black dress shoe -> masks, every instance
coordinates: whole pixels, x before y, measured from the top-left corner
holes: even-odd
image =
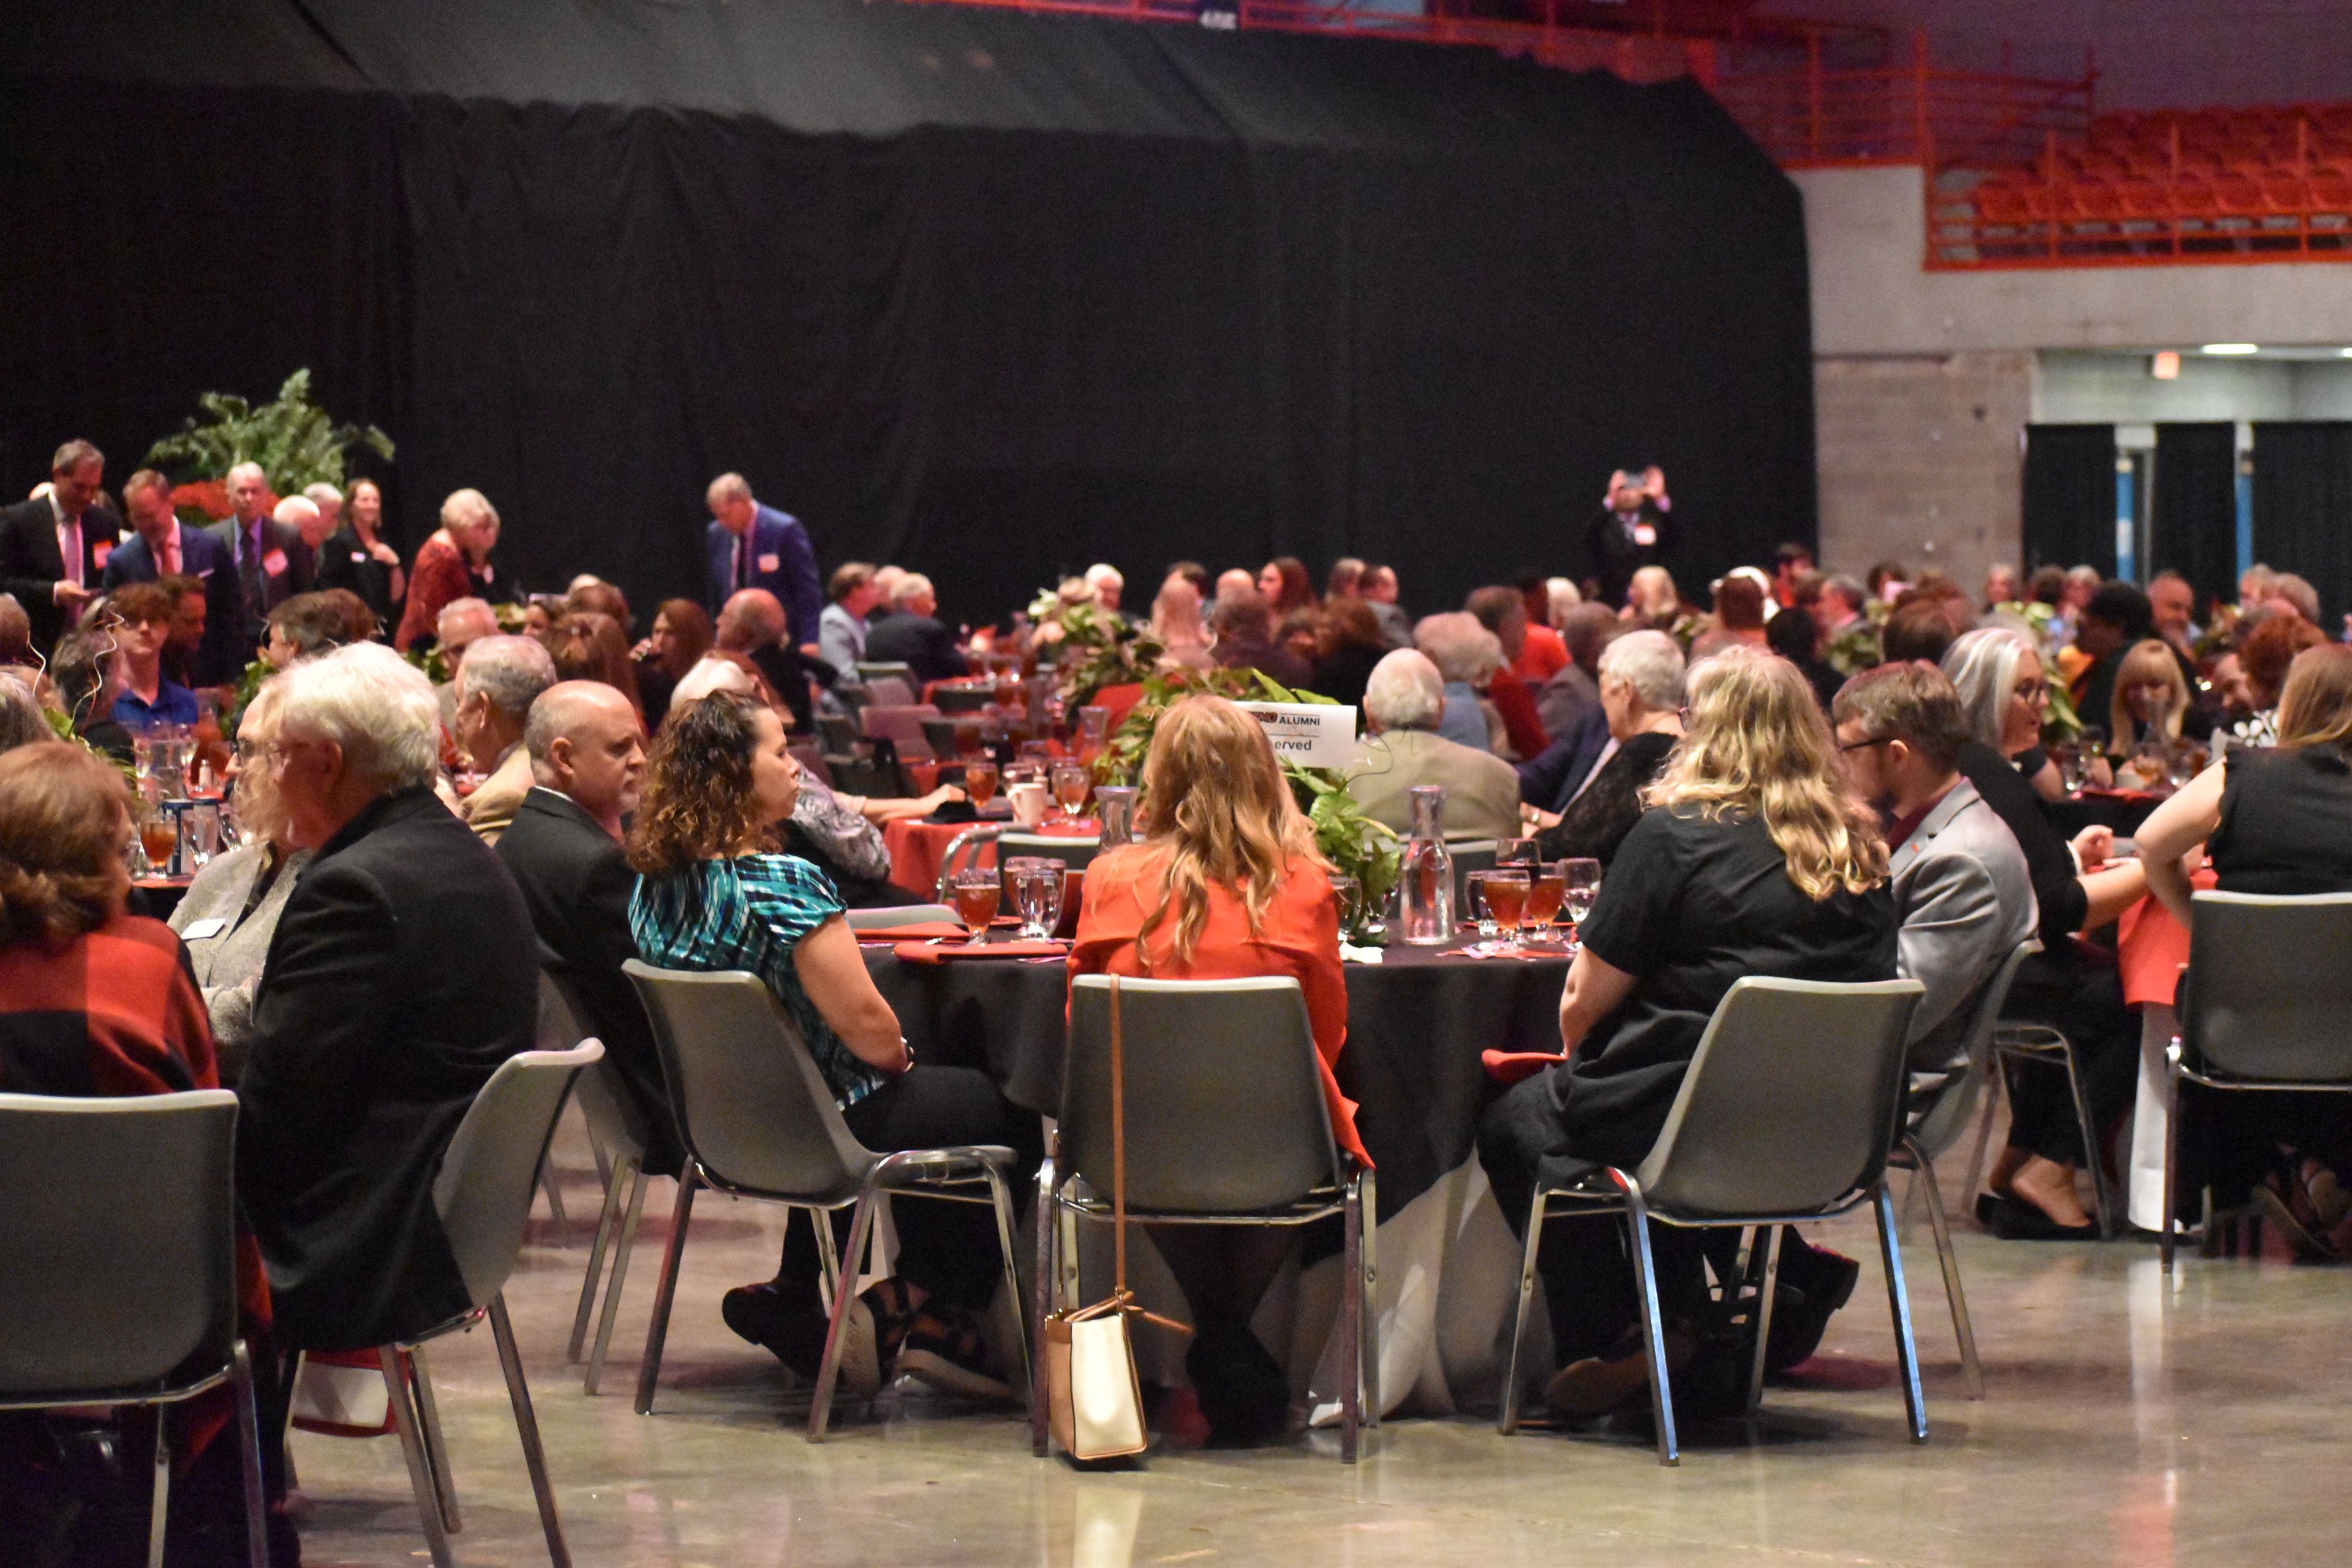
[[[1782,1373],[1811,1358],[1817,1349],[1832,1316],[1849,1301],[1859,1278],[1858,1261],[1801,1241],[1787,1248],[1781,1263],[1767,1353],[1767,1373]]]
[[[1994,1197],[1988,1224],[1993,1234],[2004,1239],[2031,1240],[2095,1241],[2100,1239],[2100,1230],[2095,1222],[2077,1226],[2062,1226],[2034,1205],[2011,1199]]]
[[[1975,1217],[1980,1225],[1989,1228],[1994,1224],[1994,1217],[2000,1205],[2008,1200],[1990,1191],[1978,1194],[1975,1204]]]

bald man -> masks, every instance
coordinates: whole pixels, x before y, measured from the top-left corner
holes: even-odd
[[[652,1174],[676,1174],[680,1162],[660,1068],[644,1012],[619,965],[637,954],[627,917],[636,879],[620,848],[625,820],[636,805],[645,763],[643,736],[635,710],[621,691],[597,681],[564,681],[547,688],[531,704],[522,737],[534,782],[495,846],[530,911],[541,968],[565,988],[587,1027],[604,1043],[625,1091],[652,1131],[645,1169]]]
[[[814,730],[814,710],[810,689],[812,674],[809,660],[788,641],[786,608],[772,592],[756,587],[739,591],[727,599],[714,626],[714,646],[721,651],[740,653],[750,658],[791,712],[794,731],[805,735]]]

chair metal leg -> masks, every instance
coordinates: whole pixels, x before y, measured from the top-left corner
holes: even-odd
[[[1883,1175],[1874,1194],[1874,1205],[1877,1217],[1882,1258],[1885,1272],[1898,1360],[1912,1437],[1915,1442],[1923,1443],[1927,1439],[1927,1426],[1900,1250],[1895,1241],[1893,1204]]]
[[[1997,1100],[2006,1089],[2006,1058],[1996,1047],[1993,1051],[1977,1135],[1963,1188],[1963,1201],[1972,1203],[1982,1179],[1993,1126]]]
[[[634,1407],[638,1415],[651,1415],[669,1315],[673,1305],[681,1256],[687,1235],[698,1170],[689,1157],[681,1170],[672,1219],[672,1232],[667,1243],[639,1374]]]
[[[463,1531],[457,1499],[423,1348],[417,1345],[403,1355],[409,1370],[426,1459],[435,1482],[447,1531],[453,1535]]]
[[[1014,1337],[1020,1347],[1022,1378],[1019,1385],[1025,1390],[1030,1384],[1029,1349],[1017,1264],[1014,1220],[1010,1189],[1003,1172],[992,1164],[984,1167],[989,1184],[998,1236],[1007,1301],[1014,1319]]]
[[[615,1240],[597,1334],[583,1380],[583,1393],[593,1396],[598,1394],[633,1251],[648,1180],[642,1169],[630,1165],[633,1177],[629,1199]]]
[[[1361,1321],[1361,1375],[1366,1425],[1376,1431],[1381,1426],[1383,1400],[1380,1342],[1380,1307],[1376,1250],[1378,1213],[1376,1173],[1368,1167],[1358,1175],[1364,1221],[1361,1232],[1361,1287],[1364,1307]]]
[[[246,1342],[240,1339],[232,1345],[232,1366],[242,1475],[242,1498],[247,1524],[247,1546],[248,1568],[269,1568],[259,1426],[252,1361]]]
[[[1342,1293],[1338,1331],[1340,1336],[1340,1364],[1344,1370],[1341,1403],[1341,1460],[1349,1466],[1357,1462],[1361,1415],[1360,1327],[1365,1304],[1362,1292],[1361,1251],[1363,1222],[1360,1188],[1351,1182],[1342,1194],[1343,1223]]]
[[[1906,1142],[1917,1169],[1912,1184],[1924,1187],[1929,1201],[1931,1224],[1962,1363],[1969,1399],[1980,1400],[1984,1397],[1984,1382],[1958,1263],[1932,1163],[1919,1148],[1906,1138]]]
[[[1660,1464],[1677,1467],[1679,1456],[1663,1333],[1663,1323],[1657,1291],[1645,1203],[1636,1181],[1613,1168],[1611,1173],[1627,1194],[1626,1218],[1636,1275],[1639,1302],[1651,1372],[1651,1392]]]
[[[2084,1161],[2093,1190],[2095,1216],[2102,1239],[2113,1239],[2114,1226],[2104,1169],[2103,1146],[2084,1090],[2071,1039],[2063,1046],[2063,1059],[2084,1149]]]
[[[875,1212],[881,1196],[870,1176],[857,1201],[845,1253],[842,1289],[836,1289],[808,1422],[807,1437],[811,1443],[821,1443],[827,1433],[849,1305],[856,1300],[855,1285],[872,1230]]]
[[[425,1534],[434,1568],[455,1568],[455,1560],[440,1512],[436,1488],[426,1464],[423,1444],[418,1429],[419,1418],[411,1402],[404,1368],[397,1349],[389,1345],[379,1348],[379,1359],[387,1386],[388,1400],[409,1471],[413,1490]]]
[[[802,1211],[812,1227],[820,1267],[820,1292],[822,1308],[829,1314],[842,1279],[841,1265],[829,1211],[816,1208],[809,1208]]]
[[[2166,1065],[2166,1115],[2163,1192],[2163,1210],[2160,1222],[2160,1269],[2168,1278],[2174,1267],[2177,1240],[2178,1157],[2180,1108],[2180,1076],[2177,1054]],[[2172,1052],[2177,1053],[2179,1046],[2176,1040]]]
[[[171,1465],[170,1420],[173,1413],[168,1405],[153,1406],[154,1426],[148,1568],[163,1568],[170,1494]]]
[[[576,1363],[581,1360],[609,1244],[619,1218],[622,1190],[629,1163],[625,1158],[614,1163],[605,1176],[599,1216],[575,1312],[575,1317],[566,1352],[567,1363]]]
[[[539,1171],[539,1184],[547,1196],[552,1218],[559,1231],[568,1228],[568,1218],[550,1156],[543,1156]]]
[[[1777,1280],[1782,1226],[1769,1224],[1758,1226],[1758,1237],[1752,1249],[1761,1260],[1757,1275],[1757,1302],[1751,1313],[1754,1336],[1751,1363],[1751,1375],[1747,1396],[1747,1412],[1752,1416],[1760,1407]]]
[[[553,1568],[571,1568],[571,1559],[563,1538],[547,1468],[543,1447],[502,1292],[493,1296],[488,1307],[490,1322]]]
[[[1035,1205],[1035,1263],[1030,1325],[1030,1430],[1033,1456],[1041,1458],[1048,1456],[1048,1394],[1046,1386],[1047,1321],[1055,1306],[1054,1279],[1055,1267],[1054,1210],[1055,1160],[1049,1152],[1041,1166]]]
[[[1514,1435],[1517,1426],[1522,1358],[1542,1231],[1549,1195],[1539,1185],[1531,1205],[1523,1247],[1523,1258],[1512,1341],[1505,1372],[1497,1431],[1502,1436]]]

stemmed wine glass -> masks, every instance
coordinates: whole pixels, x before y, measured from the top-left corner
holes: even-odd
[[[1503,951],[1512,952],[1522,951],[1520,933],[1521,921],[1529,899],[1530,877],[1526,867],[1498,868],[1486,873],[1481,883],[1487,906],[1501,936]]]
[[[1565,889],[1559,863],[1544,864],[1538,861],[1529,867],[1528,894],[1521,913],[1520,934],[1521,947],[1547,942],[1562,904]]]
[[[1578,929],[1591,911],[1601,882],[1602,868],[1598,859],[1579,858],[1561,861],[1563,886],[1563,907],[1573,927]],[[1580,946],[1580,930],[1571,939]]]
[[[1001,890],[997,873],[992,870],[974,869],[958,872],[953,881],[952,893],[958,915],[971,930],[970,947],[982,946],[1000,903]]]
[[[1064,763],[1055,765],[1050,775],[1055,801],[1061,806],[1066,822],[1077,821],[1092,790],[1091,773],[1081,763]]]

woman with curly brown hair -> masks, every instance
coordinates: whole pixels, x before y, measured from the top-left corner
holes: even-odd
[[[753,698],[722,691],[677,710],[654,742],[626,852],[640,875],[630,920],[641,957],[658,967],[692,971],[745,970],[759,974],[791,1016],[853,1134],[875,1152],[971,1144],[1009,1145],[1021,1154],[1019,1171],[1032,1179],[1043,1154],[1037,1121],[1009,1107],[987,1076],[970,1068],[912,1063],[893,1010],[872,984],[834,885],[809,861],[777,852],[778,832],[800,795],[800,774],[777,714]],[[893,1203],[900,1272],[864,1291],[849,1313],[840,1375],[854,1394],[872,1394],[892,1367],[952,1392],[1010,1399],[1011,1388],[991,1372],[977,1324],[997,1282],[999,1261],[992,1216],[983,1205],[905,1196]],[[791,1226],[778,1278],[730,1291],[721,1305],[728,1326],[806,1376],[814,1376],[826,1333],[815,1249],[807,1231]]]

